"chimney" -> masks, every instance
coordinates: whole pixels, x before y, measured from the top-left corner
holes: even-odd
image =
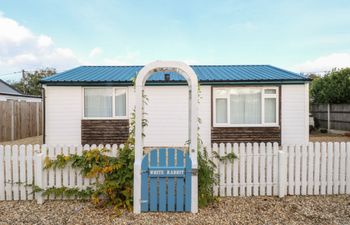
[[[166,73],[164,75],[164,80],[166,81],[170,81],[170,74]]]

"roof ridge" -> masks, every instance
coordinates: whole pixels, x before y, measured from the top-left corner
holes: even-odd
[[[195,65],[190,65],[188,66],[205,67],[212,67],[229,66],[271,66],[268,64],[210,64],[204,65],[206,64],[193,64]],[[146,65],[82,65],[78,67],[143,67]],[[78,68],[77,66],[76,68]]]
[[[144,65],[80,65],[82,66],[78,66],[81,67],[144,67]]]

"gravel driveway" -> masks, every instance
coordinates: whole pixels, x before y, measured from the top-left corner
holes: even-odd
[[[275,197],[229,197],[223,198],[217,203],[211,207],[200,210],[198,214],[184,213],[144,213],[139,215],[135,215],[131,213],[124,213],[121,217],[117,217],[112,209],[97,209],[88,202],[70,201],[49,201],[42,205],[37,205],[34,201],[14,202],[0,202],[0,225],[7,224],[105,224],[213,224],[350,224],[350,196],[346,195],[338,196],[297,196],[288,196],[282,199]]]

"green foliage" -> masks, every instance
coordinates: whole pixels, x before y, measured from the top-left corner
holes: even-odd
[[[215,173],[216,165],[208,155],[206,148],[203,146],[203,142],[199,133],[199,125],[196,131],[198,131],[197,136],[197,149],[198,171],[198,203],[199,207],[205,207],[212,203],[216,201],[217,198],[213,195],[213,189],[214,185],[218,184],[218,180],[219,176]],[[227,160],[232,162],[237,157],[234,153],[230,153],[223,156],[219,156],[218,152],[212,152],[212,157],[222,162],[227,161]],[[200,95],[201,91],[200,86],[198,86],[198,100],[202,98]],[[198,124],[201,124],[201,118],[198,118]],[[189,141],[186,143],[188,144],[191,142]]]
[[[62,187],[58,188],[54,187],[51,187],[44,190],[37,189],[36,191],[43,191],[42,195],[45,196],[63,196],[68,198],[73,197],[75,197],[79,199],[87,199],[91,197],[93,195],[94,191],[91,187],[85,188],[87,189],[72,188]]]
[[[78,198],[84,198],[91,197],[92,202],[101,206],[108,205],[113,205],[117,209],[124,208],[130,210],[132,209],[133,178],[134,149],[128,142],[123,148],[119,149],[119,153],[118,157],[113,157],[106,155],[107,149],[93,149],[89,151],[84,151],[82,155],[71,154],[70,156],[58,155],[56,160],[45,159],[45,169],[58,168],[62,168],[68,165],[72,166],[72,168],[80,169],[82,176],[89,178],[96,178],[103,177],[103,183],[96,182],[93,188],[82,190],[75,188],[69,188],[65,187],[59,188],[52,187],[45,189],[43,193],[44,195],[67,196],[67,197],[74,196]]]
[[[217,152],[213,152],[214,158],[216,158],[220,161],[223,162],[227,160],[232,161],[238,157],[233,153],[229,153],[223,156],[220,156]]]
[[[213,195],[213,187],[218,184],[218,180],[219,176],[215,171],[216,167],[215,163],[209,157],[206,148],[202,148],[202,152],[198,148],[198,203],[199,207],[205,207],[212,203],[216,201],[217,198]],[[218,152],[212,152],[212,157],[222,162],[228,161],[232,162],[238,157],[233,153],[229,153],[223,156],[219,156]],[[200,144],[203,141],[199,140]]]
[[[216,198],[213,194],[213,188],[218,182],[218,174],[215,174],[215,170],[216,166],[214,163],[208,156],[206,149],[203,149],[203,151],[198,151],[198,203],[199,207],[205,207],[216,200]]]
[[[32,95],[37,95],[37,96],[41,95],[41,86],[39,82],[43,78],[56,74],[56,70],[51,68],[46,68],[48,69],[39,70],[32,72],[24,72],[24,77],[18,82],[13,83],[10,85],[12,85],[18,90],[25,94]]]
[[[328,104],[326,103],[335,104],[350,103],[350,68],[347,68],[339,70],[334,70],[322,77],[315,76],[311,84],[310,92],[310,96],[313,102],[317,104]]]
[[[89,178],[97,178],[102,176],[104,178],[102,182],[97,182],[90,188],[84,189],[61,187],[62,188],[50,187],[44,190],[34,187],[34,191],[37,192],[42,191],[44,195],[64,196],[68,197],[75,196],[76,198],[83,199],[90,198],[95,205],[103,206],[112,205],[119,213],[121,209],[126,209],[130,211],[133,205],[133,176],[135,152],[134,146],[135,142],[135,112],[131,113],[130,126],[130,131],[129,136],[123,148],[118,150],[118,157],[112,157],[107,154],[110,150],[106,149],[94,149],[87,151],[83,151],[82,155],[72,154],[68,156],[62,155],[58,155],[55,160],[51,160],[47,157],[44,163],[44,169],[64,168],[68,165],[75,169],[79,169],[82,176]],[[145,118],[142,122],[143,127],[147,126],[148,122]],[[147,100],[146,96],[143,96],[146,104]]]

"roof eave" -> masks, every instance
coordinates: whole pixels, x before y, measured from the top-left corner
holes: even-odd
[[[248,85],[265,84],[263,85],[272,84],[301,84],[306,83],[312,81],[309,79],[287,79],[285,80],[253,80],[231,81],[200,81],[199,83],[202,85],[214,85],[212,86],[221,85]],[[46,81],[41,83],[47,86],[131,86],[134,84],[130,81],[125,82],[117,81]],[[149,81],[145,84],[148,86],[160,86],[187,85],[187,82],[183,81],[174,81],[170,82],[158,81]]]

